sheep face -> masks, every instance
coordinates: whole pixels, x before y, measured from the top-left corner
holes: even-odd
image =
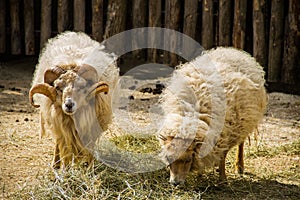
[[[194,141],[191,142],[190,140],[181,138],[177,138],[172,136],[167,136],[169,137],[163,138],[163,147],[162,156],[163,161],[167,164],[170,170],[170,183],[175,186],[184,183],[185,180],[189,172],[194,170],[197,169],[197,162],[196,155],[198,155],[197,152],[200,148],[200,144]],[[178,147],[183,147],[187,145],[188,144],[189,146],[179,157],[174,159],[174,154],[176,155],[175,151],[176,152],[178,152]],[[173,140],[174,142],[171,141]]]
[[[56,103],[57,103],[62,106],[61,107],[64,113],[68,115],[71,115],[75,113],[79,107],[84,106],[89,102],[85,100],[88,92],[88,89],[93,85],[93,81],[88,81],[79,76],[75,72],[71,71],[69,71],[64,74],[62,74],[59,78],[54,81],[53,86],[55,87],[57,95],[56,99]]]
[[[64,70],[63,67],[55,67],[50,69],[45,72],[44,77],[44,83],[33,86],[30,91],[30,100],[32,104],[36,107],[39,105],[35,105],[33,101],[33,95],[36,93],[44,94],[45,96],[49,97],[51,101],[57,105],[60,105],[64,113],[68,115],[73,115],[77,110],[83,106],[88,105],[93,96],[101,92],[108,93],[108,84],[101,81],[97,83],[98,77],[97,72],[93,67],[86,65],[83,66],[77,67],[68,70]]]
[[[188,174],[191,170],[191,169],[195,154],[193,151],[194,150],[188,150],[182,154],[177,160],[173,162],[169,165],[170,173],[170,183],[175,186],[183,183],[185,180]]]

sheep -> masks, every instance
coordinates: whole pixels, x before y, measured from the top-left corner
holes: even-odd
[[[66,167],[73,163],[92,163],[94,158],[91,152],[96,138],[101,132],[96,132],[102,129],[103,131],[107,129],[112,120],[111,96],[119,76],[119,70],[116,65],[115,60],[115,55],[104,51],[104,46],[93,40],[89,36],[84,33],[67,31],[49,40],[40,55],[29,94],[29,101],[35,107],[40,107],[40,136],[45,135],[47,125],[51,131],[55,142],[54,154],[52,164],[53,168],[57,169]]]
[[[184,182],[189,172],[203,172],[205,168],[219,165],[219,177],[221,182],[226,181],[225,164],[226,155],[229,150],[238,144],[237,156],[235,165],[238,173],[242,174],[244,170],[243,153],[244,140],[248,137],[251,132],[255,130],[262,119],[266,110],[267,96],[264,85],[265,84],[263,68],[259,65],[253,57],[244,51],[236,49],[232,47],[218,47],[218,48],[206,51],[190,62],[177,67],[172,76],[168,85],[160,98],[161,105],[165,114],[164,120],[158,133],[158,138],[162,148],[160,155],[163,162],[167,164],[170,170],[170,183],[174,185],[180,184]]]

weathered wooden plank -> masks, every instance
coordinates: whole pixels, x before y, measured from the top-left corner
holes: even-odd
[[[285,0],[272,0],[271,15],[270,23],[269,40],[269,46],[268,67],[268,75],[267,80],[270,82],[280,82],[281,68],[282,64],[283,50],[284,25],[284,4]]]
[[[148,26],[151,27],[160,27],[161,25],[161,17],[162,1],[160,0],[149,0],[149,17]],[[158,53],[157,49],[148,49],[148,60],[155,63],[156,62],[158,61]],[[149,36],[148,34],[148,42],[149,46],[153,46],[154,43],[157,42],[155,37],[154,34],[150,34]]]
[[[244,49],[245,47],[245,43],[246,27],[246,23],[247,5],[247,0],[235,0],[234,3],[234,15],[233,34],[233,46],[240,49]]]
[[[209,49],[213,47],[214,43],[214,39],[213,22],[213,1],[211,0],[203,0],[202,3],[202,23],[201,40],[201,44],[205,49]]]
[[[47,41],[51,36],[51,13],[52,1],[50,0],[44,0],[42,1],[41,2],[41,27],[40,44],[40,48],[42,49]]]
[[[5,53],[6,51],[6,13],[7,15],[6,11],[5,7],[6,9],[5,1],[0,1],[0,53]]]
[[[104,21],[103,14],[103,9],[104,5],[103,4],[103,0],[92,0],[92,32],[93,38],[100,42],[103,40],[104,24],[103,26]]]
[[[125,31],[126,26],[127,2],[128,4],[127,0],[126,2],[122,0],[109,0],[108,5],[107,17],[105,31],[104,35],[104,39],[107,39],[112,36],[123,31]],[[107,44],[109,49],[113,50],[114,51],[118,51],[122,52],[125,48],[129,48],[130,44],[128,42],[126,43],[127,38],[124,37],[123,39],[119,37],[120,41],[118,41],[118,44]]]
[[[133,0],[132,3],[132,24],[133,28],[137,28],[146,27],[147,25],[147,20],[146,16],[147,12],[147,1],[145,0]],[[144,35],[147,34],[143,31],[140,31],[136,34],[138,34],[136,37],[132,38],[132,47],[134,48],[140,46],[140,44],[144,43],[145,42],[144,40],[148,38]],[[136,50],[132,52],[133,56],[140,58],[145,58],[145,50]]]
[[[300,26],[300,5],[298,0],[289,0],[289,2],[288,17],[285,25],[286,29],[284,45],[284,51],[283,64],[281,81],[284,83],[291,84],[295,84],[297,80],[299,84],[300,76],[299,72],[300,70],[300,32],[299,34]]]
[[[35,53],[35,47],[34,28],[34,7],[33,0],[24,0],[24,20],[25,38],[25,54],[28,55],[34,55]]]
[[[74,13],[73,17],[74,23],[74,30],[76,31],[80,31],[84,32],[85,30],[85,0],[74,0]]]
[[[184,10],[183,33],[188,36],[194,39],[195,39],[196,34],[197,16],[198,0],[188,0],[184,2]],[[185,40],[183,40],[182,49],[183,47],[183,52],[189,52],[192,50],[193,46],[190,45],[193,45],[189,43]]]
[[[234,12],[233,5],[233,1],[231,0],[219,0],[219,8],[218,27],[218,45],[221,46],[231,46],[232,44],[232,24],[233,24],[232,20],[233,12]]]
[[[108,5],[107,20],[106,24],[104,37],[105,39],[110,37],[111,36],[121,32],[125,30],[126,24],[126,15],[127,1],[125,2],[122,0],[109,0]]]
[[[180,29],[179,28],[180,12],[180,0],[166,0],[165,3],[166,3],[165,8],[166,6],[165,13],[165,27],[169,29],[176,30]],[[168,64],[171,66],[176,66],[178,63],[178,59],[176,54],[174,54],[175,51],[179,44],[178,43],[178,39],[176,33],[168,35],[164,35],[164,39],[166,47],[171,52],[164,52],[164,63]]]
[[[266,4],[265,0],[253,0],[253,55],[260,64],[267,70],[267,52],[266,31],[266,22],[265,17],[266,13],[263,12],[266,10]]]
[[[57,24],[58,32],[60,33],[70,28],[70,4],[69,0],[58,0],[57,17]]]
[[[20,10],[20,7],[19,9],[20,4],[19,0],[10,0],[10,8],[11,26],[11,52],[13,55],[17,55],[21,54],[21,37],[20,20],[19,14]]]

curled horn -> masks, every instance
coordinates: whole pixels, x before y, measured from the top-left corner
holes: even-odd
[[[109,89],[109,88],[108,84],[102,81],[101,81],[97,83],[95,83],[95,84],[91,86],[90,90],[88,92],[88,97],[87,95],[88,99],[89,99],[99,93],[104,92],[106,94],[108,93]]]
[[[98,76],[97,72],[95,68],[89,65],[85,64],[83,64],[79,69],[77,73],[78,75],[87,80],[90,80],[95,83],[96,82],[98,81]]]
[[[52,102],[56,101],[56,92],[55,88],[46,83],[39,83],[41,84],[37,84],[30,89],[29,96],[29,100],[32,106],[36,107],[37,109],[39,106],[40,105],[36,105],[34,102],[33,97],[36,93],[42,94],[48,97]]]
[[[58,66],[57,66],[46,70],[44,74],[44,82],[50,84],[48,85],[52,85],[55,80],[62,74],[66,72],[64,69]]]

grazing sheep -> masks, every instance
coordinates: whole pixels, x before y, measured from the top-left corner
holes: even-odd
[[[104,47],[83,33],[65,32],[52,39],[49,40],[40,56],[38,65],[36,67],[35,74],[29,96],[31,104],[36,107],[40,107],[40,124],[41,126],[40,133],[42,137],[45,133],[47,124],[53,134],[55,142],[55,146],[53,164],[53,168],[66,167],[73,161],[81,161],[89,163],[93,160],[93,156],[88,149],[92,150],[96,137],[102,133],[97,130],[106,130],[112,119],[111,100],[112,92],[118,79],[119,73],[114,61],[114,56],[103,51]]]
[[[243,159],[243,147],[244,141],[257,127],[264,114],[266,108],[267,98],[265,88],[264,72],[261,66],[248,53],[232,48],[219,47],[205,52],[194,60],[177,68],[174,72],[168,86],[161,97],[161,101],[162,107],[165,113],[165,120],[159,132],[159,139],[162,146],[162,150],[161,154],[163,161],[169,165],[170,171],[170,182],[174,185],[182,183],[190,171],[203,171],[204,168],[219,164],[219,174],[221,180],[226,180],[225,167],[225,159],[228,151],[234,146],[239,145],[237,155],[236,168],[239,173],[243,173],[244,168]]]

